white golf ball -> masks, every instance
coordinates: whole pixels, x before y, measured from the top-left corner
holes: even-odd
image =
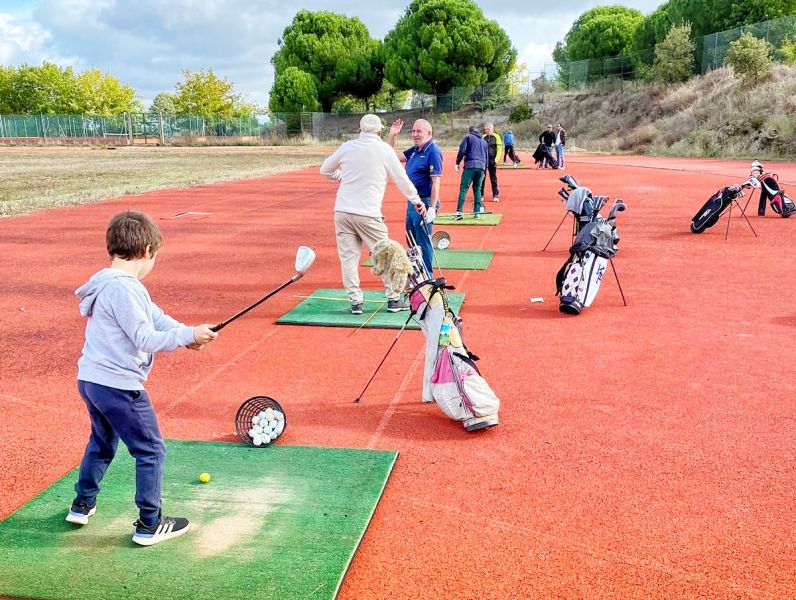
[[[278,436],[279,434],[275,431],[271,431],[270,434],[270,440],[275,440]]]
[[[252,438],[252,442],[255,446],[259,446],[262,445],[263,441],[263,437],[259,434],[255,434]]]
[[[268,421],[268,427],[271,429],[275,429],[278,423],[279,422],[275,419]]]
[[[256,434],[262,434],[263,432],[263,427],[259,426],[261,425],[256,425],[253,429]]]
[[[256,433],[252,427],[247,433],[250,438],[252,438],[255,434]]]
[[[258,415],[254,415],[251,420],[253,425],[259,424],[258,423],[261,417]]]
[[[260,411],[257,416],[261,419],[265,417],[266,415],[265,411],[263,410],[264,411]]]
[[[282,412],[278,411],[274,411],[274,415],[277,421],[284,421],[284,415]]]
[[[264,416],[269,420],[272,420],[274,412],[272,408],[268,407],[264,412],[265,412]]]
[[[285,423],[283,420],[282,421],[278,421],[275,431],[277,435],[281,435],[284,429]]]

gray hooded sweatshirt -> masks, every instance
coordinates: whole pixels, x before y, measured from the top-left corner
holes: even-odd
[[[78,379],[84,381],[124,390],[141,390],[151,369],[155,352],[173,350],[194,343],[193,329],[171,318],[153,303],[144,285],[134,276],[118,269],[106,268],[93,275],[88,282],[77,289],[75,293],[80,299],[80,314],[88,318],[82,355],[78,361]]]

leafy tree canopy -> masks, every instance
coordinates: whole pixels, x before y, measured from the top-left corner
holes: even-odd
[[[694,72],[694,55],[695,45],[692,40],[690,24],[672,27],[665,39],[656,46],[654,52],[655,78],[664,82],[681,82],[687,80]]]
[[[212,70],[194,72],[186,68],[183,72],[184,80],[175,84],[174,108],[177,113],[199,115],[207,117],[215,116],[226,117],[251,117],[256,111],[256,107],[243,101],[240,95],[233,92],[234,85],[225,79],[218,78]]]
[[[476,3],[471,0],[413,0],[392,31],[387,34],[384,43],[385,78],[400,89],[411,89],[421,93],[443,94],[458,86],[475,86],[495,81],[507,74],[514,65],[517,54],[504,30],[494,21],[487,20]]]
[[[0,113],[21,114],[39,113],[48,114],[85,114],[110,115],[140,110],[141,106],[135,97],[135,90],[129,86],[122,84],[108,73],[104,74],[95,69],[85,71],[76,75],[71,67],[62,67],[46,62],[41,66],[0,67]]]
[[[174,114],[177,112],[175,106],[175,100],[176,98],[174,93],[167,92],[163,92],[156,95],[150,107],[150,112],[161,112],[167,114]]]
[[[585,12],[577,19],[565,37],[566,47],[566,53],[569,61],[575,61],[587,59],[596,59],[627,54],[632,51],[632,43],[638,27],[645,18],[640,11],[622,6],[614,5],[596,7]]]
[[[773,48],[769,43],[746,32],[736,40],[730,43],[725,59],[725,63],[733,67],[734,72],[743,77],[745,81],[753,83],[767,75],[773,69],[773,62],[771,55]]]
[[[366,98],[377,92],[381,87],[383,76],[383,65],[380,42],[373,40],[364,24],[357,18],[352,18],[326,11],[314,11],[301,10],[295,16],[290,26],[285,29],[279,44],[280,48],[271,59],[277,76],[290,67],[296,67],[313,77],[319,99],[324,111],[329,111],[334,100],[345,95]]]
[[[292,65],[276,76],[269,98],[269,107],[272,112],[279,113],[315,112],[319,106],[318,95],[314,79],[311,75]]]

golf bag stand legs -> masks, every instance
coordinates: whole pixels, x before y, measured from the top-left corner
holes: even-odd
[[[751,223],[745,213],[744,207],[741,206],[736,198],[730,204],[728,212],[727,225],[725,233],[725,242],[728,238],[729,232],[732,215],[733,207],[737,207],[741,214],[741,215],[747,223],[754,236],[758,238],[758,236]]]
[[[627,303],[622,289],[615,266],[613,262],[613,259],[609,259],[609,263],[611,267],[621,295],[623,301],[623,305],[627,307]]]
[[[542,252],[546,251],[546,250],[563,224],[566,219],[568,215],[572,214],[571,211],[566,211],[565,214],[548,241],[543,248]],[[573,226],[572,239],[574,240],[575,236],[577,232],[577,222],[573,214]]]

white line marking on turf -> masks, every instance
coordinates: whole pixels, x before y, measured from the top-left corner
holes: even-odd
[[[393,397],[367,445],[367,449],[375,449],[394,412],[398,403],[406,391],[419,366],[425,363],[425,343],[415,358],[399,387],[397,392]]]

